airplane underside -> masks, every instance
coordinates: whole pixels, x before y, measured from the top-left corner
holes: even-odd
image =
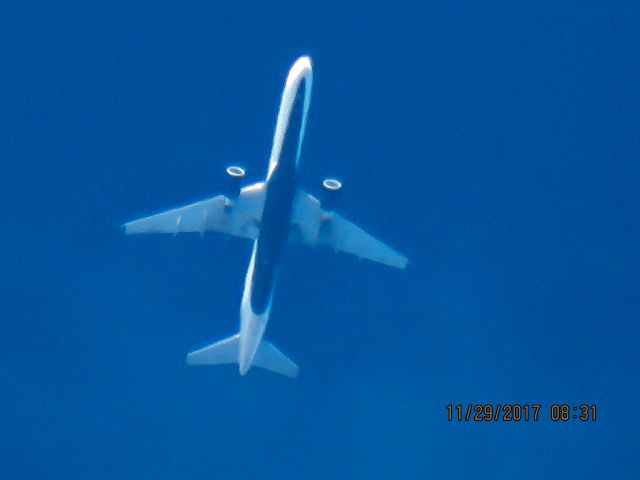
[[[310,57],[301,57],[294,63],[289,72],[281,99],[266,180],[241,188],[239,183],[244,174],[243,168],[233,166],[226,169],[235,186],[225,194],[124,224],[126,234],[196,232],[213,231],[253,240],[254,246],[246,276],[240,311],[240,330],[236,334],[190,353],[187,357],[187,364],[195,365],[239,364],[240,375],[245,375],[252,365],[295,378],[299,370],[297,365],[263,337],[270,315],[278,260],[287,243],[299,243],[314,246],[323,246],[403,270],[408,262],[406,258],[334,211],[332,207],[324,208],[322,202],[297,187],[297,173],[307,120],[312,86],[312,68]],[[329,193],[335,195],[342,185],[336,179],[327,179],[322,184]]]

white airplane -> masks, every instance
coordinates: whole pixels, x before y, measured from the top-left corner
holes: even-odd
[[[193,365],[239,363],[239,373],[244,376],[253,365],[291,377],[297,377],[298,366],[263,337],[270,313],[273,296],[275,273],[280,254],[287,243],[300,243],[313,246],[321,245],[404,270],[408,259],[330,209],[324,208],[320,201],[297,187],[297,173],[310,103],[312,84],[312,66],[310,57],[303,56],[294,63],[289,72],[281,99],[266,180],[241,188],[240,183],[246,172],[241,167],[231,166],[226,169],[230,179],[230,189],[225,194],[124,224],[126,234],[196,232],[213,231],[253,240],[254,244],[245,282],[240,311],[240,332],[187,355],[187,363]],[[329,200],[343,187],[337,179],[326,179],[323,183]]]

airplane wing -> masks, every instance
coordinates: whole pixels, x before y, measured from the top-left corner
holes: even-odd
[[[375,238],[353,223],[335,212],[322,209],[319,200],[302,190],[298,190],[293,206],[291,242],[312,245],[321,245],[389,266],[404,269],[408,261],[407,258]]]
[[[126,234],[159,233],[199,232],[214,231],[244,238],[257,239],[259,231],[259,224],[262,214],[265,196],[265,185],[264,181],[242,188],[237,198],[231,198],[221,195],[185,206],[123,224]]]

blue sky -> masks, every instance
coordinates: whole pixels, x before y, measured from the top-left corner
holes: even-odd
[[[624,1],[608,6],[594,2],[439,2],[375,3],[235,2],[138,2],[134,5],[84,2],[21,3],[1,6],[0,191],[4,228],[0,240],[0,469],[10,478],[460,478],[637,478],[639,336],[639,69],[638,4]],[[222,188],[224,167],[234,162],[246,165],[252,181],[264,177],[279,98],[288,67],[300,53],[314,59],[314,89],[300,175],[301,185],[315,193],[325,175],[345,180],[340,211],[410,257],[404,273],[326,251],[291,247],[283,258],[267,336],[298,362],[302,375],[295,381],[257,370],[242,378],[234,367],[190,368],[184,362],[185,353],[237,330],[239,300],[251,245],[243,240],[206,236],[124,238],[119,227],[124,221],[215,194]],[[538,423],[458,423],[445,420],[447,403],[542,403],[544,417]],[[552,403],[598,404],[597,422],[551,422],[548,409]]]

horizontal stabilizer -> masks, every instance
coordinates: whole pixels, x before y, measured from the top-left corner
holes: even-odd
[[[199,350],[189,353],[187,357],[187,363],[190,365],[210,365],[236,363],[238,362],[239,354],[239,333],[232,336],[214,343]]]
[[[214,343],[199,350],[189,353],[187,357],[187,364],[192,365],[207,365],[230,364],[238,363],[240,346],[240,335],[236,334],[232,336]],[[273,372],[281,374],[293,378],[297,377],[299,369],[297,365],[287,357],[268,341],[262,340],[251,363],[251,366],[257,366]]]
[[[252,364],[253,365],[293,378],[297,377],[299,369],[297,365],[269,342],[265,340],[262,340],[254,357]]]

